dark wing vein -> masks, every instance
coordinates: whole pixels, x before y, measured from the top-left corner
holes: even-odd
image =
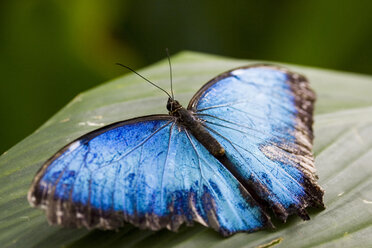
[[[232,127],[206,120],[202,119],[205,123],[208,123],[214,125],[219,126],[230,129],[236,131],[246,134],[263,141],[272,145],[290,154],[294,153],[292,152],[294,151],[289,151],[284,147],[282,147],[276,143],[272,141],[268,141],[253,134],[248,132],[236,129]],[[223,121],[239,126],[245,128],[249,129],[253,131],[256,131],[260,133],[265,135],[269,135],[279,139],[281,139],[281,138],[272,134],[269,134],[265,132],[246,126],[216,117],[212,115],[209,115],[209,116],[217,119]],[[309,150],[308,151],[307,147],[306,145],[305,152],[306,150],[306,155],[310,155],[311,154]],[[299,146],[303,146],[305,144],[299,144],[296,139],[296,142],[292,142],[295,144]],[[304,152],[304,149],[299,148],[302,149],[300,150]]]
[[[259,94],[255,96],[256,97],[251,99],[239,101],[223,104],[212,106],[207,107],[205,108],[197,109],[196,112],[201,112],[206,110],[219,108],[232,106],[237,105],[243,103],[247,103],[251,102],[261,95],[262,94]],[[273,102],[273,104],[281,105],[283,108],[283,109],[292,114],[295,114],[295,112],[294,112],[284,105],[283,102],[282,102],[275,98],[271,98],[271,99]],[[257,102],[254,104],[259,106],[261,105]],[[309,115],[310,114],[306,112],[302,113],[305,114]]]
[[[169,121],[154,132],[152,133],[141,142],[137,145],[125,153],[121,155],[117,158],[111,161],[106,162],[106,164],[104,164],[98,168],[96,170],[100,169],[110,165],[115,162],[117,162],[124,158],[129,154],[134,151],[138,148],[142,146],[144,144],[150,139],[157,133],[163,129],[173,121]],[[92,171],[93,173],[95,170]]]
[[[307,126],[303,125],[302,124],[301,128],[296,125],[294,125],[291,123],[289,123],[281,119],[276,119],[278,118],[274,119],[287,126],[294,128],[295,130],[305,134],[309,133],[309,129]],[[200,113],[196,113],[197,116],[207,116],[211,117],[227,122],[240,126],[244,127],[248,127],[235,122],[234,122],[218,117],[215,116],[211,114]],[[248,116],[250,116],[260,120],[267,121],[267,118],[250,113],[244,112],[247,116],[249,119],[250,123],[254,123],[253,122]],[[236,110],[241,111],[240,109],[234,108]],[[303,130],[303,129],[305,126],[307,130]]]
[[[189,134],[187,130],[185,128],[185,132],[187,137],[190,142],[191,146],[192,144],[193,149],[195,152],[198,159],[198,165],[200,173],[200,177],[199,181],[202,182],[202,180],[206,182],[207,184],[208,182],[205,178],[203,174],[200,161],[200,157],[199,153],[198,153],[196,148],[191,139]],[[199,189],[199,194],[201,189],[201,184],[200,182]],[[199,196],[200,198],[200,195]]]
[[[52,191],[50,195],[49,193],[47,197],[53,199],[53,198],[55,194],[56,188],[59,182],[63,176],[68,167],[69,166],[65,166],[59,175],[57,179],[53,185],[52,183]],[[70,160],[73,160],[76,156],[78,153],[77,151],[73,157],[72,156]],[[61,202],[60,198],[58,198],[57,206],[59,206]],[[79,150],[82,149],[82,146],[78,148]]]
[[[255,99],[248,99],[250,100],[245,100],[223,104],[211,106],[195,110],[197,111],[195,112],[201,112],[207,110],[214,109],[218,108],[231,106],[243,103],[247,103],[252,101]]]
[[[173,122],[171,127],[170,128],[169,134],[168,145],[166,157],[164,163],[164,164],[162,172],[162,176],[160,186],[160,201],[163,201],[163,185],[165,169],[168,161],[168,158],[170,147],[172,135],[172,131],[175,124],[175,122]]]
[[[255,138],[259,139],[263,141],[268,142],[283,150],[285,150],[281,147],[280,147],[274,143],[270,142],[272,141],[267,141],[254,135],[244,131],[236,129],[232,127],[227,126],[217,123],[210,121],[205,120],[205,123],[207,123],[218,126],[226,128],[243,133],[251,136]],[[265,132],[260,131],[255,129],[251,129],[252,131],[256,131],[261,133],[262,134],[266,135],[270,135],[274,137],[279,139],[280,140],[284,138],[271,134],[269,134]],[[294,143],[300,146],[304,145],[306,144],[301,144],[297,143],[297,139]],[[205,124],[204,126],[206,126]]]

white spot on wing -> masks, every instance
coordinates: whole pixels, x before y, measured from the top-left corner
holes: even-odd
[[[363,199],[363,203],[368,204],[372,204],[372,201],[364,200]]]
[[[231,74],[236,76],[244,74],[244,70],[242,69],[237,69],[239,70],[235,70],[231,72]]]
[[[343,195],[345,193],[343,192],[339,193],[337,196],[339,197]]]
[[[69,148],[70,153],[72,151],[73,151],[80,146],[81,142],[79,141],[75,141],[77,142],[72,143]]]

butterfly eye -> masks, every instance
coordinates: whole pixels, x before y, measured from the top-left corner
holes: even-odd
[[[173,104],[173,100],[172,102],[171,98],[169,98],[167,104],[166,109],[167,107],[167,110],[171,112],[172,110]]]

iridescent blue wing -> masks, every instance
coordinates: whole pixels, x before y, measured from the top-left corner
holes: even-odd
[[[88,134],[69,144],[49,160],[40,170],[34,180],[28,198],[31,204],[45,209],[49,222],[66,226],[83,226],[90,228],[115,229],[124,225],[124,222],[129,222],[141,228],[160,229],[165,227],[174,231],[183,223],[190,225],[195,221],[215,229],[225,236],[240,231],[254,231],[271,225],[270,220],[251,196],[222,164],[215,158],[191,135],[170,116],[150,116],[122,122],[108,126]]]
[[[261,65],[263,66],[243,67],[227,72],[212,80],[199,90],[190,103],[188,109],[194,112],[197,117],[226,150],[226,158],[224,163],[256,199],[273,210],[277,217],[285,221],[288,215],[296,213],[304,219],[309,218],[305,210],[307,206],[322,206],[323,191],[317,184],[312,152],[312,115],[315,96],[304,77],[281,68]]]

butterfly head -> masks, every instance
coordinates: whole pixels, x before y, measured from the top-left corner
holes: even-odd
[[[179,110],[183,107],[182,106],[178,101],[173,99],[174,98],[168,98],[167,106],[166,106],[168,111],[170,115],[175,116],[178,111]]]

